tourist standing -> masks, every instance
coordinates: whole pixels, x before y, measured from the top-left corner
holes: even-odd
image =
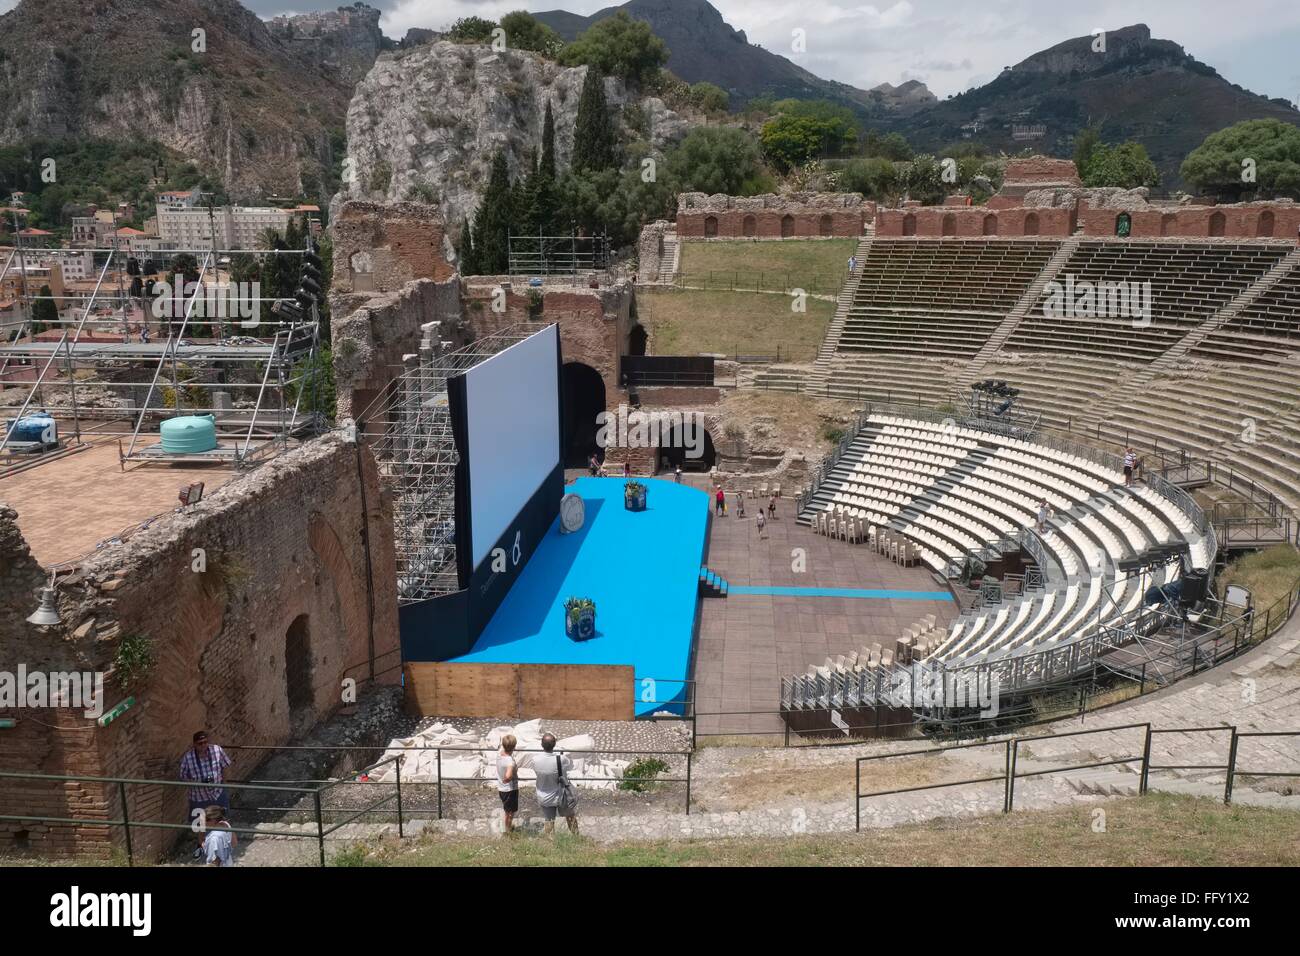
[[[553,834],[557,815],[565,817],[570,832],[576,834],[578,830],[576,793],[568,777],[574,766],[567,755],[554,753],[556,739],[553,734],[545,733],[541,739],[543,754],[534,755],[532,762],[536,778],[537,799],[544,818],[544,834]]]
[[[1048,515],[1047,508],[1047,504],[1045,500],[1040,500],[1037,515],[1036,529],[1039,534],[1045,533]]]
[[[772,494],[769,501],[768,508],[768,517],[772,519],[776,518],[777,496]]]
[[[736,493],[736,497],[737,515],[738,519],[745,517],[745,503],[744,494],[742,490],[738,490]]]
[[[498,793],[503,808],[504,822],[503,830],[507,834],[513,833],[513,819],[518,810],[519,796],[518,767],[513,755],[518,742],[514,735],[507,734],[502,737],[497,759]]]
[[[716,487],[715,496],[715,514],[720,516],[725,514],[725,494],[720,485]]]
[[[676,484],[682,484],[683,473],[680,464],[675,469],[674,475]]]
[[[590,455],[589,462],[589,472],[592,477],[596,477],[598,473],[598,460],[596,455],[594,452]]]
[[[757,512],[756,519],[759,537],[761,540],[764,536],[765,524],[765,516],[763,510],[760,505],[759,511]]]
[[[227,791],[219,786],[210,786],[222,783],[224,770],[232,762],[220,746],[210,743],[206,732],[201,730],[195,733],[192,738],[193,746],[182,758],[180,765],[181,780],[210,785],[205,787],[193,787],[188,790],[189,812],[189,822],[191,826],[202,819],[202,825],[197,831],[198,845],[194,853],[196,859],[203,857],[207,826],[206,817],[208,807],[215,804],[221,807],[224,812],[229,812],[229,797]]]
[[[1137,457],[1133,447],[1128,447],[1123,459],[1123,472],[1126,486],[1131,484],[1133,472],[1137,462]]]
[[[625,479],[630,479],[632,476],[630,462],[625,461],[623,467],[623,475]]]

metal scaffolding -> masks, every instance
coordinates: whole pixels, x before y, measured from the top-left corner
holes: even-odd
[[[508,238],[508,266],[511,277],[535,277],[561,275],[577,277],[582,273],[607,272],[611,261],[610,243],[607,235],[581,236],[573,232],[568,235],[536,235],[510,234]]]
[[[463,348],[444,352],[435,339],[437,323],[429,324],[419,353],[362,414],[356,424],[374,451],[381,479],[393,491],[396,564],[399,604],[408,604],[460,590],[457,572],[456,547],[455,471],[460,458],[453,438],[447,381],[538,332],[538,325],[516,325],[480,339]]]
[[[20,312],[14,320],[0,323],[0,382],[29,388],[22,406],[0,410],[0,418],[10,418],[9,428],[0,428],[0,474],[54,454],[50,449],[29,449],[12,440],[20,418],[43,411],[59,423],[61,451],[82,447],[87,433],[118,438],[120,462],[213,461],[244,467],[285,450],[293,440],[318,432],[324,418],[314,407],[319,373],[320,323],[318,302],[262,296],[260,286],[237,286],[230,276],[234,257],[286,257],[297,266],[315,252],[310,240],[298,250],[181,249],[133,254],[119,247],[63,250],[23,249],[21,240],[0,272],[0,284],[15,261],[23,271]],[[53,255],[89,255],[97,268],[93,291],[29,295],[27,261]],[[197,454],[167,455],[159,442],[146,439],[169,417],[213,414],[218,436],[218,448]],[[140,259],[174,261],[185,254],[197,262],[197,282],[166,296],[144,286]],[[41,335],[32,308],[45,299],[63,307],[54,338]]]

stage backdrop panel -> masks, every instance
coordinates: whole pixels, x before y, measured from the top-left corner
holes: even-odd
[[[467,447],[461,451],[468,465],[472,568],[477,568],[537,490],[560,464],[561,422],[559,403],[559,352],[558,327],[553,324],[468,370],[464,375]]]
[[[634,667],[619,665],[496,664],[413,662],[404,665],[404,682],[407,713],[422,717],[482,717],[527,719],[628,720],[634,719]]]

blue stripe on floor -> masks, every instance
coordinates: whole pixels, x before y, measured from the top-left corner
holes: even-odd
[[[953,597],[949,591],[917,591],[878,589],[744,586],[731,584],[729,588],[730,595],[761,595],[803,597],[821,597],[867,599],[886,599],[920,601],[952,601]]]

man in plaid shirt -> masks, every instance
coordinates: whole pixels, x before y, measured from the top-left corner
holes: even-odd
[[[224,750],[218,745],[209,743],[206,732],[198,731],[193,736],[193,746],[182,758],[180,766],[181,780],[209,784],[222,783],[223,771],[231,762]],[[223,787],[193,787],[188,790],[189,822],[193,826],[196,820],[203,819],[195,813],[202,810],[206,816],[206,806],[217,805],[229,813],[229,795]],[[196,858],[202,856],[207,827],[202,825],[197,832],[198,848],[194,854]]]

